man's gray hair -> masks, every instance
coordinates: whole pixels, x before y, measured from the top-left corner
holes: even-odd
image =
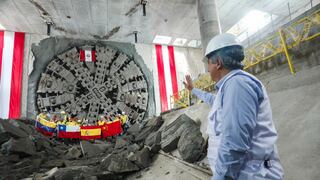
[[[240,62],[242,62],[244,58],[244,52],[242,47],[240,46],[230,46],[218,50],[211,53],[207,56],[211,63],[216,63],[217,59],[219,59],[221,60],[224,67],[230,70],[239,69],[243,69],[244,65]]]

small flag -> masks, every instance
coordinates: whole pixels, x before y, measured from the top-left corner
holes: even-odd
[[[91,50],[84,50],[80,49],[80,61],[83,62],[96,62],[95,51]]]
[[[58,127],[58,138],[80,138],[80,126],[71,126],[63,125],[59,124]]]
[[[95,139],[100,139],[101,137],[101,127],[99,126],[81,126],[80,129],[81,133],[81,137],[80,138],[84,140]]]
[[[109,122],[108,122],[104,125],[103,125],[101,129],[102,129],[102,137],[104,138],[117,135],[121,134],[123,130],[122,131],[121,122],[120,120],[115,120],[117,121]]]
[[[38,131],[47,136],[51,136],[52,137],[56,127],[56,124],[54,122],[50,122],[43,119],[44,118],[40,118],[36,120],[36,122],[35,126]]]

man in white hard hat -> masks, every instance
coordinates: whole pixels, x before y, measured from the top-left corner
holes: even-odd
[[[220,34],[211,39],[206,49],[205,55],[208,67],[208,71],[212,79],[216,83],[215,87],[217,91],[216,95],[202,91],[193,87],[191,77],[187,74],[185,85],[187,89],[191,90],[197,97],[210,105],[211,109],[208,118],[208,129],[209,139],[208,152],[207,156],[213,173],[213,180],[231,179],[248,180],[277,179],[284,179],[283,170],[279,158],[276,145],[277,133],[273,122],[271,109],[268,97],[265,89],[261,82],[254,76],[242,70],[243,68],[242,62],[244,58],[243,48],[234,35],[229,34]]]

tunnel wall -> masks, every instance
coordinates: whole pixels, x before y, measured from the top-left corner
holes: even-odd
[[[147,116],[158,115],[161,113],[159,89],[155,50],[154,45],[146,44],[136,44],[100,41],[94,41],[77,39],[73,39],[61,37],[53,37],[49,38],[46,36],[31,34],[26,33],[24,64],[22,99],[21,116],[24,117],[34,118],[36,109],[34,100],[35,96],[36,85],[40,75],[39,72],[43,71],[46,65],[51,61],[53,56],[62,52],[74,46],[79,46],[87,44],[93,44],[98,43],[111,46],[122,51],[137,60],[138,64],[146,75],[149,86],[149,105],[148,103],[149,110]],[[185,74],[190,74],[194,77],[197,77],[201,72],[202,74],[204,70],[202,65],[198,66],[197,63],[200,58],[201,60],[202,52],[200,49],[175,47],[175,59],[178,83],[179,90],[183,89],[183,84],[182,82]]]

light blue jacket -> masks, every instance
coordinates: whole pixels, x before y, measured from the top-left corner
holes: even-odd
[[[212,179],[217,180],[222,180],[226,177],[243,180],[276,179],[284,179],[283,170],[279,159],[276,145],[277,135],[273,122],[271,109],[268,96],[264,87],[260,81],[252,75],[241,70],[233,70],[216,84],[217,94],[215,95],[200,90],[195,88],[192,91],[198,98],[211,105],[211,110],[209,114],[208,132],[209,136],[208,159],[216,161],[213,163],[215,167],[211,167],[214,171],[214,175]],[[267,162],[265,160],[271,160],[267,163],[272,166],[268,168],[264,165]]]

